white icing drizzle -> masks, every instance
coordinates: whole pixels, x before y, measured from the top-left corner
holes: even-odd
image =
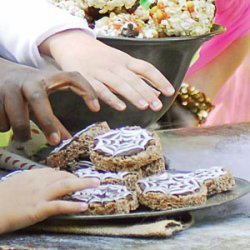
[[[190,177],[189,174],[170,174],[166,172],[164,172],[164,173],[143,179],[138,181],[143,193],[153,192],[157,192],[165,194],[176,195],[185,195],[194,193],[199,190],[200,190],[200,185],[198,181],[194,178]]]
[[[74,199],[82,201],[88,203],[88,204],[93,203],[103,203],[115,201],[125,198],[129,195],[133,194],[128,190],[126,186],[118,185],[100,185],[99,187],[87,189],[80,191],[76,192],[70,196]]]
[[[18,171],[14,171],[6,175],[1,178],[0,177],[0,181],[4,181],[14,176],[23,172],[30,171],[28,170],[16,170]]]
[[[107,155],[116,156],[132,155],[140,152],[144,150],[149,141],[153,139],[153,137],[149,135],[147,131],[143,129],[137,127],[131,128],[126,127],[120,129],[112,130],[102,135],[96,137],[95,140],[95,145],[94,149],[95,151],[99,151]]]
[[[193,173],[189,174],[198,180],[198,181],[203,183],[205,181],[209,179],[212,179],[217,178],[226,174],[226,172],[223,167],[217,166],[212,167],[207,169],[201,169],[195,170]]]
[[[88,131],[88,130],[96,125],[96,123],[92,124],[81,130],[72,136],[74,137],[78,137],[84,133],[84,132]]]
[[[117,179],[122,180],[125,176],[129,174],[129,172],[112,171],[108,172],[99,170],[96,170],[92,168],[81,168],[76,171],[73,173],[77,176],[81,178],[97,178],[101,180],[99,181],[104,181],[108,179]]]
[[[82,168],[93,168],[94,166],[94,164],[90,161],[81,160],[76,162],[77,166],[75,167]]]
[[[66,140],[63,140],[60,144],[60,145],[53,149],[50,153],[51,154],[58,152],[67,146],[74,140],[76,139],[73,137]]]
[[[73,137],[66,140],[63,140],[60,144],[60,145],[55,148],[54,149],[50,154],[51,154],[55,153],[59,151],[70,144],[73,140],[77,139],[80,135],[88,130],[92,127],[96,125],[97,124],[93,124],[91,125],[90,125],[87,127],[76,133]]]

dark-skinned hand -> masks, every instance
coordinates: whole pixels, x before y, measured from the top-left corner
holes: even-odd
[[[51,71],[47,74],[40,70],[30,67],[14,63],[1,58],[0,59],[0,74],[1,78],[0,83],[0,132],[4,132],[12,128],[14,135],[14,139],[17,141],[24,142],[30,139],[30,129],[29,116],[31,111],[34,115],[38,125],[44,133],[48,141],[52,145],[57,145],[62,139],[66,139],[70,137],[70,134],[53,113],[48,97],[51,92],[60,91],[69,89],[79,96],[81,96],[91,111],[95,112],[99,111],[100,106],[94,91],[83,76],[76,72],[66,72],[55,70],[53,74]]]

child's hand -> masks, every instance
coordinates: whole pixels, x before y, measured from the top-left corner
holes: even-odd
[[[87,188],[99,186],[99,180],[95,179],[81,179],[71,174],[64,171],[59,171],[49,168],[44,168],[42,169],[30,170],[16,175],[0,183],[0,209],[1,213],[0,228],[0,234],[20,229],[44,220],[50,216],[61,214],[79,213],[87,210],[87,204],[78,202],[59,200],[58,198],[70,193]]]
[[[11,126],[14,133],[14,139],[18,141],[25,141],[30,138],[29,115],[29,111],[33,112],[40,128],[42,129],[47,138],[49,143],[56,146],[61,140],[70,137],[69,133],[54,115],[48,98],[48,93],[55,91],[69,89],[81,96],[92,111],[99,111],[100,106],[96,97],[93,89],[83,77],[79,73],[73,72],[63,72],[57,71],[52,75],[50,71],[50,77],[44,76],[42,72],[34,68],[16,64],[0,58],[0,72],[1,76],[0,87],[0,132],[8,131]]]
[[[121,111],[126,108],[125,104],[114,94],[116,93],[122,96],[128,100],[138,108],[142,110],[149,108],[157,112],[162,108],[162,104],[158,97],[160,92],[167,96],[173,95],[174,91],[172,86],[164,76],[150,63],[134,58],[123,52],[108,46],[101,42],[91,37],[84,32],[77,30],[70,30],[53,35],[41,44],[39,48],[42,53],[53,57],[63,70],[71,71],[71,70],[80,72],[88,81],[93,87],[97,93],[98,97],[115,109]],[[150,82],[158,91],[157,91],[141,79],[143,78]]]

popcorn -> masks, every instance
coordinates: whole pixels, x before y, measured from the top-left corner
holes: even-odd
[[[82,0],[47,0],[51,3],[60,8],[65,10],[71,14],[78,17],[83,18],[85,17],[84,6],[85,6]]]
[[[84,1],[88,7],[93,7],[97,9],[99,9],[99,13],[106,13],[115,10],[122,10],[122,8],[129,9],[134,6],[137,1],[138,0],[84,0]]]
[[[93,27],[96,34],[101,36],[122,37],[151,38],[179,36],[197,36],[209,33],[214,23],[215,9],[214,0],[148,0],[147,7],[139,5],[139,0],[54,0],[47,0],[59,7],[66,10],[74,15],[87,18],[91,27]]]
[[[214,22],[215,6],[212,0],[192,0],[194,1],[186,0],[158,0],[157,5],[150,9],[150,15],[154,22],[158,31],[164,32],[166,36],[195,36],[204,34],[209,33]]]

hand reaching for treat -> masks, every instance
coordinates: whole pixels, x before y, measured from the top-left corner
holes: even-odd
[[[174,89],[165,77],[150,63],[134,58],[123,52],[110,47],[88,35],[88,34],[80,30],[68,30],[54,35],[45,40],[39,47],[40,52],[53,57],[63,70],[72,71],[77,71],[83,75],[94,88],[99,98],[118,111],[123,111],[126,107],[125,103],[114,94],[116,93],[122,96],[133,104],[139,109],[144,110],[149,108],[155,111],[159,111],[162,107],[162,103],[158,97],[160,93],[170,97],[174,93]],[[151,83],[153,87],[147,84],[143,79]]]
[[[16,64],[0,58],[0,72],[1,76],[0,89],[0,131],[3,132],[12,128],[14,133],[14,139],[18,141],[25,141],[30,138],[29,111],[33,112],[39,126],[45,134],[50,144],[56,145],[63,139],[70,137],[70,134],[54,115],[48,98],[48,94],[55,91],[59,91],[69,89],[83,98],[90,110],[95,111],[99,111],[100,106],[92,88],[84,78],[78,73],[74,72],[50,71],[48,76],[43,73],[46,73],[33,68]]]
[[[88,188],[99,186],[99,180],[91,178],[92,179],[82,179],[78,178],[72,174],[63,171],[59,171],[49,168],[42,168],[44,169],[29,170],[15,175],[4,181],[0,182],[0,209],[2,217],[0,223],[0,234],[20,229],[44,220],[50,216],[61,214],[79,213],[86,211],[88,207],[86,203],[80,202],[73,202],[64,200],[60,200],[60,198],[70,193]]]

